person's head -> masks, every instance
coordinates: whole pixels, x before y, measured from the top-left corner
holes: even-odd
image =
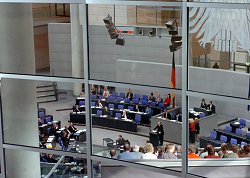
[[[199,119],[197,118],[195,118],[194,121],[195,123],[199,123]]]
[[[207,151],[209,156],[216,154],[215,153],[215,148],[211,145],[207,145],[206,149]]]
[[[168,143],[170,144],[166,144],[165,148],[165,152],[169,152],[174,153],[176,150],[175,144]]]
[[[139,152],[139,148],[141,148],[137,145],[134,145],[133,150],[135,152]]]
[[[144,154],[145,153],[145,149],[143,147],[139,147],[139,152],[143,153]]]
[[[153,92],[151,92],[151,96],[153,96]]]
[[[204,102],[205,104],[205,99],[204,98],[201,100],[203,104]]]
[[[155,154],[158,156],[162,155],[163,153],[162,147],[160,146],[158,146],[155,150]]]
[[[124,151],[130,151],[130,144],[127,142],[125,142],[124,145],[123,149],[124,147]]]
[[[227,144],[226,143],[222,143],[221,148],[222,153],[225,154],[228,148],[227,149]]]
[[[107,90],[107,86],[104,86],[104,90],[106,91]]]
[[[131,92],[131,89],[129,87],[128,92]]]
[[[153,153],[154,152],[154,148],[152,144],[150,143],[146,143],[145,146],[145,152],[148,153]]]
[[[116,155],[116,151],[113,147],[110,151],[110,156],[113,157]]]
[[[209,104],[212,105],[213,104],[212,101],[209,101]]]
[[[122,135],[118,135],[118,139],[122,139],[123,138]]]
[[[247,144],[243,146],[243,153],[245,154],[249,154],[250,152],[250,144]]]
[[[71,127],[73,124],[71,121],[70,123]]]

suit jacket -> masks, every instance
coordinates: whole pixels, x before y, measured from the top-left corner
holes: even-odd
[[[215,111],[215,105],[211,104],[213,105],[210,104],[209,103],[208,108],[214,115]]]
[[[207,104],[205,103],[201,103],[200,108],[208,109],[207,108]]]
[[[161,123],[160,127],[158,124],[154,129],[155,130],[157,130],[158,134],[164,135],[163,125]]]

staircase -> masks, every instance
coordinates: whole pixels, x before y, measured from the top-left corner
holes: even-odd
[[[53,102],[58,101],[58,94],[57,83],[55,82],[46,82],[41,84],[36,87],[37,89],[37,102],[38,104],[43,103]]]

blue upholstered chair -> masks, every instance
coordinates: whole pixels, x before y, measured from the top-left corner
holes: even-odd
[[[97,110],[97,115],[100,116],[102,115],[102,110]]]
[[[139,94],[134,94],[133,98],[136,99],[140,99],[141,95]]]
[[[113,101],[115,98],[111,95],[107,97],[107,101]]]
[[[114,104],[110,104],[112,103],[108,104],[108,108],[109,108],[112,109],[110,108],[114,109]]]
[[[124,109],[124,105],[118,105],[118,110],[123,110]]]
[[[164,109],[164,103],[161,102],[161,104],[160,102],[158,106],[161,108],[162,112]]]
[[[223,135],[220,136],[220,140],[222,143],[226,143],[227,141],[227,137]]]
[[[135,122],[138,124],[140,124],[141,120],[141,115],[140,114],[136,114],[135,117]]]
[[[125,98],[125,93],[124,92],[120,92],[119,97],[124,98]]]
[[[91,106],[96,106],[96,102],[91,102]]]
[[[242,135],[242,130],[240,128],[236,128],[235,134],[238,135]]]
[[[129,98],[125,98],[124,101],[126,103],[130,103],[130,99]]]
[[[241,146],[247,145],[247,143],[243,141],[241,141]]]
[[[121,97],[116,97],[116,101],[119,102],[120,102],[124,99]]]
[[[150,101],[149,106],[155,106],[156,104],[156,102],[151,102]]]
[[[112,95],[115,99],[118,95],[118,93],[117,92],[113,92]]]
[[[81,101],[79,101],[79,106],[85,106],[85,101],[83,100]]]
[[[135,104],[139,104],[139,99],[136,99],[136,98],[132,100],[132,103]]]
[[[116,118],[121,119],[121,113],[116,113],[115,116]]]
[[[210,132],[210,137],[209,135],[210,139],[215,140],[216,140],[217,136],[217,132],[213,130]]]
[[[101,95],[99,95],[99,99],[102,100],[100,99],[105,99],[105,96]]]
[[[230,144],[235,145],[237,145],[237,140],[233,138],[230,139]]]
[[[91,99],[97,99],[97,96],[92,94],[91,97]]]
[[[230,126],[225,126],[224,130],[229,133],[232,132],[232,127]]]
[[[148,101],[146,100],[141,100],[141,104],[143,105],[147,105],[148,103]]]
[[[132,106],[128,106],[128,110],[133,111],[134,109],[134,107]]]
[[[242,118],[239,119],[240,127],[240,128],[244,128],[246,125],[246,120]]]
[[[148,95],[143,95],[142,98],[142,100],[148,100]]]

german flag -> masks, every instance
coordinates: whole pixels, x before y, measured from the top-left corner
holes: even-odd
[[[172,63],[171,76],[171,88],[175,89],[176,87],[176,77],[175,64],[175,60],[174,51],[173,53]],[[175,107],[175,95],[173,90],[171,94],[172,96],[171,95],[172,101],[172,105],[174,109]]]

